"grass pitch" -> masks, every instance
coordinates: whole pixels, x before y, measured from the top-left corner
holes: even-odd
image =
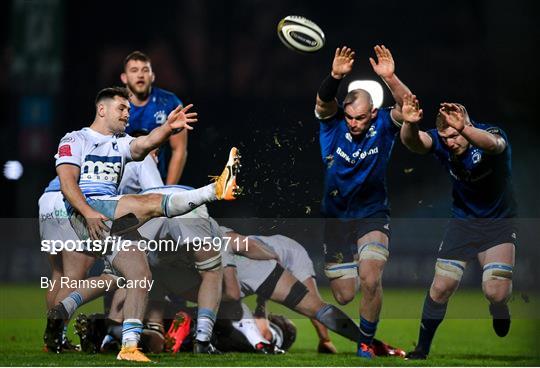
[[[460,290],[451,300],[446,319],[440,327],[434,341],[430,358],[426,361],[406,361],[396,358],[377,358],[370,361],[355,357],[355,344],[332,333],[332,338],[339,351],[336,355],[316,354],[317,337],[313,328],[308,320],[276,304],[269,304],[268,309],[272,312],[286,315],[293,320],[298,329],[298,337],[290,352],[282,356],[267,356],[252,354],[227,353],[221,356],[202,356],[182,353],[175,356],[170,354],[150,355],[156,365],[171,366],[536,366],[540,365],[540,295],[516,292],[510,304],[513,317],[511,331],[506,338],[498,338],[492,330],[486,301],[479,290]],[[89,366],[140,365],[116,361],[114,355],[89,355],[82,353],[66,353],[58,355],[42,352],[42,336],[45,324],[44,316],[45,312],[44,291],[32,286],[0,285],[0,366],[18,365],[45,366]],[[383,311],[377,334],[378,338],[409,351],[417,339],[419,319],[425,290],[385,290]],[[342,308],[357,321],[358,299]],[[82,312],[89,313],[101,310],[101,301],[99,300],[81,308]],[[333,300],[329,290],[322,288],[321,293],[328,302]],[[70,325],[70,335],[74,342],[78,341]],[[251,298],[247,304],[253,303]]]

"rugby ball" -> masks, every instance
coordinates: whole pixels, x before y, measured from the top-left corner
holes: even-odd
[[[318,25],[306,18],[299,16],[291,15],[282,19],[278,24],[277,31],[279,38],[283,44],[292,50],[304,53],[312,53],[321,49],[325,43],[325,37],[323,32]]]

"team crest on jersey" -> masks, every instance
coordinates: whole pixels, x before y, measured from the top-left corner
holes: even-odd
[[[482,156],[481,152],[477,149],[476,148],[473,152],[472,156],[472,160],[473,164],[476,164],[480,162],[482,157]]]
[[[164,110],[160,110],[155,113],[154,116],[156,123],[156,124],[161,125],[165,123],[167,118],[167,117]]]
[[[115,140],[114,142],[113,140],[112,145],[113,150],[118,151],[118,144]]]
[[[120,176],[122,165],[122,159],[118,156],[107,156],[87,155],[81,169],[81,179],[87,180],[91,180],[114,183],[117,183]]]
[[[370,128],[369,128],[366,136],[369,137],[374,137],[377,133],[377,132],[374,125],[371,125]]]
[[[345,135],[345,138],[350,142],[352,142],[352,136],[348,131]]]

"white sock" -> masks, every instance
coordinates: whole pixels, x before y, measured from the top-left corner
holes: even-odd
[[[140,335],[142,332],[143,326],[142,322],[138,319],[125,319],[122,326],[122,346],[129,347],[137,346],[140,339]]]
[[[74,313],[79,306],[83,303],[83,299],[80,293],[75,291],[71,293],[70,292],[69,296],[60,302],[65,308],[68,314],[69,318],[71,318]]]
[[[162,204],[162,208],[163,212],[166,217],[174,217],[182,215],[189,212],[203,204],[214,201],[217,199],[215,191],[215,182],[206,186],[197,189],[184,191],[167,195],[165,195]]]
[[[210,341],[212,335],[216,317],[215,312],[209,309],[205,308],[198,308],[197,326],[196,335],[195,339],[199,341]]]
[[[233,327],[244,335],[250,344],[254,347],[261,342],[267,344],[271,344],[262,335],[257,325],[251,312],[247,306],[242,302],[243,315],[241,320],[232,322]]]

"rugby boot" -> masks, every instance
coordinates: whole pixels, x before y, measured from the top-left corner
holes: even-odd
[[[222,354],[221,351],[217,350],[209,341],[203,341],[195,340],[194,343],[193,349],[193,353],[198,354],[202,354],[217,355]]]
[[[131,361],[142,362],[151,362],[151,361],[140,349],[135,346],[127,347],[129,346],[123,346],[117,356],[117,360]]]
[[[490,314],[492,315],[493,319],[492,325],[495,332],[499,337],[505,337],[508,333],[510,329],[511,322],[511,318],[507,304],[492,304],[489,306]]]
[[[404,350],[392,346],[381,341],[377,339],[373,339],[371,346],[373,350],[375,356],[399,357],[405,358],[406,354]]]
[[[226,165],[223,171],[220,176],[216,178],[216,183],[215,190],[216,196],[218,200],[234,200],[239,193],[239,189],[236,183],[236,177],[241,165],[240,164],[240,157],[238,149],[234,146],[230,151],[228,160]]]
[[[371,347],[368,345],[364,343],[360,343],[356,355],[359,357],[370,359],[371,359],[374,357],[374,353]]]
[[[47,316],[47,321],[46,328],[44,334],[44,341],[48,352],[55,353],[59,353],[62,351],[63,337],[63,332],[64,328],[65,320],[68,319],[68,314],[64,306],[60,303],[59,303],[48,311]]]

